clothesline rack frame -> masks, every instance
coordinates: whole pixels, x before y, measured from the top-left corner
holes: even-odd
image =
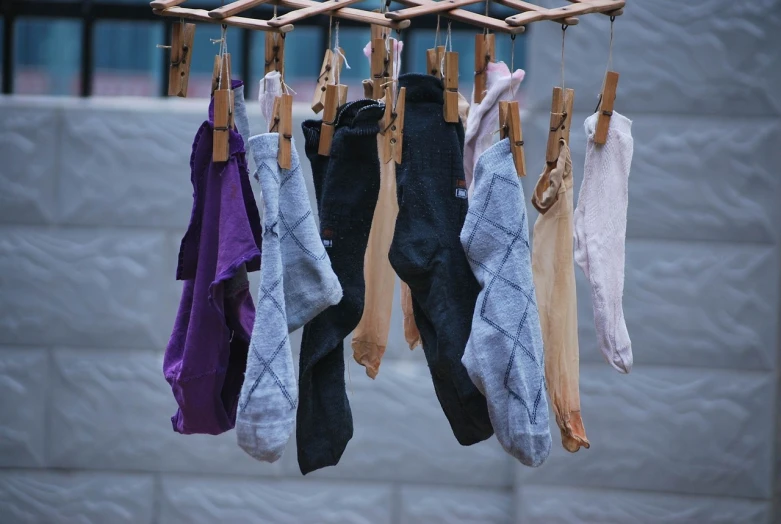
[[[237,0],[210,10],[180,7],[187,0],[154,0],[150,4],[155,15],[221,24],[259,31],[286,33],[294,29],[293,23],[316,15],[326,15],[362,23],[385,27],[399,31],[410,26],[412,18],[435,14],[487,30],[499,33],[516,34],[523,33],[527,25],[540,21],[551,21],[565,25],[577,25],[579,21],[576,16],[597,13],[613,17],[622,15],[626,0],[567,0],[570,4],[555,8],[547,8],[522,0],[492,0],[499,4],[519,12],[502,20],[461,8],[481,3],[488,0],[392,0],[407,7],[398,10],[382,13],[352,8],[348,6],[360,0],[327,0],[320,2],[309,0]],[[277,5],[291,10],[269,20],[265,20],[240,16],[240,14],[262,4]]]

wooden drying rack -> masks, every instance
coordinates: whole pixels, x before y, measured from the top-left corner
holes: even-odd
[[[312,0],[237,0],[211,10],[178,7],[187,0],[153,0],[150,5],[156,15],[223,24],[242,28],[270,32],[285,33],[293,30],[295,22],[320,14],[400,30],[409,27],[411,19],[423,15],[436,14],[464,23],[497,32],[516,34],[524,32],[526,25],[539,21],[551,21],[566,25],[577,25],[577,16],[594,13],[616,16],[622,15],[626,0],[568,0],[570,5],[549,9],[523,0],[492,0],[519,12],[502,20],[463,9],[467,6],[481,3],[486,0],[393,0],[407,7],[403,9],[381,13],[347,7],[361,0],[327,0],[320,2]],[[250,18],[237,15],[261,4],[269,3],[292,10],[269,20]]]

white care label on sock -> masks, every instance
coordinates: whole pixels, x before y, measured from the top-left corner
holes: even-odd
[[[467,197],[467,190],[462,188],[458,188],[455,192],[455,196],[458,198],[462,199],[466,199]]]
[[[324,229],[321,236],[324,247],[329,248],[333,246],[333,239],[334,233],[332,229]]]

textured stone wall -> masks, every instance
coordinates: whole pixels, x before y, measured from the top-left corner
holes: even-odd
[[[634,120],[635,155],[631,174],[625,310],[635,352],[635,370],[622,377],[603,362],[595,343],[588,289],[578,270],[583,415],[592,448],[569,456],[556,445],[549,461],[537,471],[520,468],[492,440],[468,449],[457,445],[436,400],[421,352],[405,349],[398,306],[391,341],[377,381],[369,380],[358,365],[351,363],[348,388],[355,418],[355,435],[339,466],[301,478],[292,445],[277,465],[258,464],[237,447],[233,433],[217,437],[176,435],[168,422],[176,405],[161,372],[162,353],[173,321],[181,285],[173,280],[177,248],[192,206],[188,162],[192,138],[205,113],[204,101],[0,98],[0,521],[4,523],[213,523],[217,522],[423,524],[524,523],[775,523],[772,500],[781,498],[781,430],[779,419],[779,321],[781,198],[781,4],[777,2],[687,2],[634,0],[616,23],[614,68],[621,73],[616,109]],[[567,32],[566,84],[577,88],[572,143],[577,187],[584,153],[583,119],[593,110],[607,55],[608,18],[588,16]],[[556,24],[536,24],[530,32],[529,112],[523,119],[529,173],[525,186],[528,194],[542,165],[551,87],[557,82],[561,32]],[[310,113],[297,107],[297,122]]]

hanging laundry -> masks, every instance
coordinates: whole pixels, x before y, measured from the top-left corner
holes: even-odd
[[[633,153],[633,141],[631,133],[631,121],[614,110],[610,121],[607,139],[604,145],[594,144],[594,137],[598,114],[591,115],[585,122],[587,141],[584,177],[574,215],[574,257],[590,283],[598,343],[603,356],[618,371],[625,374],[632,370],[633,358],[631,344],[624,317],[622,302],[624,282],[625,250],[628,198],[628,181]]]
[[[463,174],[463,157],[464,129],[460,123],[446,123],[443,117],[444,87],[434,75],[406,74],[400,77],[400,87],[406,87],[405,135],[402,162],[397,168],[397,194],[399,210],[389,257],[394,270],[410,287],[416,324],[420,332],[424,351],[438,398],[458,442],[466,446],[487,439],[493,434],[485,399],[470,379],[461,361],[471,328],[473,312],[479,289],[459,242],[459,236],[467,210],[466,185]]]
[[[239,394],[243,380],[254,313],[246,271],[257,271],[260,264],[261,228],[257,208],[249,181],[242,136],[234,130],[229,131],[229,157],[227,162],[212,163],[213,101],[209,108],[209,120],[202,124],[195,137],[190,163],[194,200],[190,223],[181,243],[176,278],[185,282],[173,331],[166,349],[163,366],[164,374],[172,389],[179,407],[172,419],[174,431],[186,434],[202,433],[219,434],[234,427]],[[244,104],[242,82],[233,81],[234,105],[240,107]]]
[[[415,322],[414,316],[413,299],[408,285],[402,281],[400,285],[400,295],[403,318],[403,327],[405,339],[408,345],[411,350],[422,344],[419,331]],[[468,101],[459,91],[458,96],[458,109],[460,121],[465,128],[466,126],[470,107]]]
[[[259,460],[273,462],[280,457],[293,430],[298,397],[296,380],[288,334],[342,298],[341,287],[330,266],[330,261],[320,241],[296,150],[292,148],[291,170],[280,169],[277,163],[279,136],[276,132],[251,137],[249,143],[256,165],[264,202],[263,225],[263,254],[256,315],[236,426],[239,445],[248,453]]]
[[[465,254],[481,288],[474,312],[471,334],[462,361],[479,390],[485,394],[492,423],[498,440],[505,450],[525,465],[535,467],[541,465],[550,453],[551,443],[545,387],[543,346],[532,274],[528,227],[522,186],[516,173],[508,138],[488,148],[479,158],[475,171],[474,192],[460,238]]]
[[[377,376],[382,358],[386,349],[389,332],[396,275],[388,259],[388,252],[392,239],[397,214],[395,162],[384,163],[380,161],[380,190],[372,222],[364,261],[365,301],[363,314],[353,334],[351,344],[355,361],[364,367],[368,376],[373,379]],[[395,71],[400,67],[400,54],[404,43],[394,39],[392,52]],[[364,49],[365,56],[371,59],[371,41]],[[377,134],[377,149],[381,149],[384,136]]]
[[[540,213],[534,226],[532,257],[532,267],[544,347],[545,373],[548,393],[561,434],[562,446],[572,453],[589,446],[581,416],[579,390],[579,357],[576,292],[573,253],[573,190],[572,167],[569,148],[564,140],[560,140],[561,146],[555,169],[546,165],[535,187],[531,202]]]
[[[320,218],[320,229],[322,241],[328,252],[333,268],[341,283],[344,295],[340,303],[327,309],[304,326],[300,356],[299,377],[299,404],[297,415],[296,437],[299,467],[303,474],[337,464],[353,434],[352,416],[345,386],[344,338],[354,330],[363,313],[365,288],[363,268],[365,252],[380,187],[380,172],[376,138],[383,107],[374,100],[361,100],[339,107],[329,157],[318,155],[321,122],[309,120],[303,123],[306,153],[311,162]]]
[[[519,91],[519,86],[526,73],[520,68],[512,73],[504,62],[489,62],[486,67],[487,78],[486,83],[487,89],[481,102],[472,104],[467,123],[464,150],[464,165],[465,177],[471,196],[473,181],[473,172],[476,164],[482,153],[491,146],[499,119],[499,100],[515,100]]]

